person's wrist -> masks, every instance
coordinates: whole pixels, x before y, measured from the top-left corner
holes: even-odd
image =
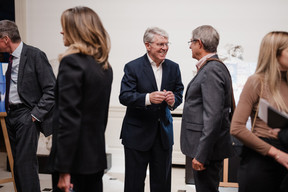
[[[276,160],[277,160],[281,157],[279,155],[280,151],[274,147],[272,145],[268,152],[268,155]]]
[[[175,103],[175,101],[170,105],[168,105],[172,108],[173,108]]]
[[[279,152],[281,151],[277,150],[276,154],[274,155],[274,159],[277,161],[280,157]]]

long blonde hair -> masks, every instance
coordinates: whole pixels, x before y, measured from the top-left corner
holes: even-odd
[[[68,48],[59,58],[61,60],[65,56],[75,53],[80,53],[93,56],[97,62],[103,65],[103,68],[107,69],[109,65],[108,60],[109,53],[110,49],[110,39],[108,34],[103,26],[101,21],[99,17],[91,8],[78,6],[73,8],[68,9],[62,13],[61,19],[61,23],[64,35],[66,40],[70,44]]]
[[[261,43],[256,71],[255,73],[260,75],[264,77],[263,82],[267,86],[276,105],[276,107],[282,111],[288,112],[288,107],[286,106],[282,96],[281,97],[280,90],[281,76],[280,65],[278,59],[281,55],[283,50],[288,47],[288,32],[278,31],[274,31],[267,34],[263,39]],[[286,71],[286,82],[288,85],[287,78],[288,73]]]

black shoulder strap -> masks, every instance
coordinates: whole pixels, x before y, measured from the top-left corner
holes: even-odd
[[[208,58],[206,61],[206,63],[210,61],[216,61],[222,63],[224,65],[230,76],[231,84],[231,98],[232,96],[231,101],[231,107],[230,120],[232,120],[232,118],[234,111],[236,107],[235,102],[233,89],[232,84],[232,79],[229,71],[226,65],[220,60],[216,58]]]

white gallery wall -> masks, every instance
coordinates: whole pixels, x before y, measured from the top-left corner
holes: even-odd
[[[219,53],[229,44],[240,45],[244,48],[243,58],[245,63],[256,63],[258,55],[258,51],[261,40],[265,34],[273,30],[283,30],[288,31],[288,0],[244,0],[240,1],[232,0],[204,0],[200,1],[192,0],[76,0],[15,0],[16,14],[16,23],[18,24],[23,41],[28,44],[38,47],[46,53],[48,57],[56,67],[55,71],[57,72],[57,58],[60,53],[64,52],[65,48],[62,42],[60,19],[61,13],[68,8],[80,5],[90,7],[98,13],[111,38],[111,45],[110,62],[113,68],[114,76],[109,113],[109,118],[106,133],[106,138],[107,152],[115,154],[123,154],[123,147],[119,139],[122,121],[125,113],[125,108],[119,103],[118,98],[124,65],[129,61],[145,54],[145,49],[142,39],[144,32],[148,27],[157,26],[164,29],[169,33],[171,45],[167,57],[175,62],[179,63],[182,74],[182,78],[185,88],[195,73],[195,61],[191,56],[191,51],[188,47],[188,42],[191,37],[191,33],[193,29],[201,25],[208,24],[214,26],[218,31],[220,35]],[[180,134],[181,118],[174,118],[174,140],[173,163],[180,164],[185,164],[185,159],[180,150]],[[49,148],[51,145],[51,137],[45,140],[42,136],[39,146],[44,153],[49,153]],[[176,110],[176,112],[181,112],[182,105]]]
[[[191,79],[195,70],[195,61],[191,57],[191,51],[188,47],[187,43],[191,36],[191,31],[199,25],[208,24],[214,26],[218,31],[220,35],[220,42],[219,49],[228,44],[232,44],[241,45],[244,49],[243,57],[246,62],[257,62],[259,45],[261,40],[265,34],[273,30],[284,30],[288,31],[288,0],[244,0],[240,1],[232,0],[205,0],[201,1],[191,0],[83,0],[16,0],[16,22],[20,27],[21,33],[25,42],[41,49],[45,52],[50,60],[57,59],[59,53],[63,52],[65,49],[62,42],[60,19],[61,13],[66,9],[79,5],[88,6],[98,13],[105,27],[110,35],[112,48],[109,59],[114,71],[114,78],[110,106],[121,106],[118,100],[121,79],[123,74],[123,66],[129,61],[145,54],[145,49],[142,39],[144,32],[148,26],[157,26],[163,28],[169,33],[171,45],[167,57],[168,58],[180,64],[183,82],[185,87]]]

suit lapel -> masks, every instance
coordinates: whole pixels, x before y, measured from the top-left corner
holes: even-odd
[[[195,80],[198,75],[205,67],[209,62],[209,61],[203,65],[199,70],[194,77],[189,83],[187,87],[187,89],[185,94],[185,98],[186,100],[187,93],[190,87],[190,86],[194,80]],[[212,58],[217,58],[218,60],[218,55],[216,54],[211,57]]]
[[[24,72],[25,64],[26,66],[27,56],[26,54],[27,50],[27,45],[23,43],[23,46],[21,55],[19,64],[18,79],[18,86],[19,84],[18,88],[20,87],[23,81],[22,82]]]
[[[155,77],[151,64],[149,61],[148,56],[147,58],[147,54],[145,55],[144,56],[144,71],[142,71],[146,74],[147,78],[146,80],[150,82],[154,90],[158,90]]]
[[[165,60],[162,64],[162,78],[161,87],[161,91],[163,91],[163,90],[168,88],[166,88],[166,84],[168,81],[168,77],[169,75],[168,70],[169,70],[165,62]]]
[[[187,94],[190,87],[192,83],[196,78],[198,74],[198,72],[189,83],[187,86],[186,92],[185,93],[185,97],[184,98],[186,99]]]

